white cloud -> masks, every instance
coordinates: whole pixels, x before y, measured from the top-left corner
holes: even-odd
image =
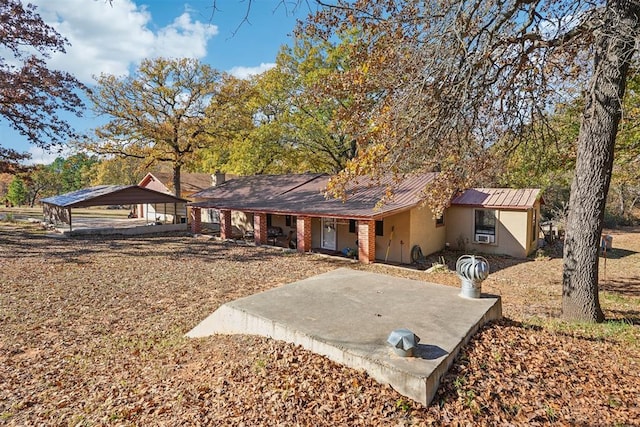
[[[159,30],[156,39],[157,43],[155,44],[156,52],[151,56],[180,57],[188,57],[201,58],[207,55],[207,40],[218,33],[216,25],[204,24],[198,21],[192,22],[190,14],[186,12],[175,19],[173,23]],[[185,55],[185,49],[190,53]]]
[[[71,154],[71,150],[67,146],[61,147],[54,147],[49,151],[43,149],[35,146],[31,146],[28,151],[31,155],[31,159],[24,162],[25,164],[30,165],[34,165],[39,164],[48,165],[52,163],[57,157],[67,157]]]
[[[206,54],[207,41],[218,32],[217,26],[192,20],[189,12],[185,12],[169,25],[153,30],[152,16],[145,6],[138,6],[131,0],[120,0],[111,2],[86,0],[32,0],[38,7],[38,12],[47,23],[51,25],[70,42],[66,54],[54,54],[48,63],[53,68],[68,71],[85,83],[93,83],[92,76],[104,73],[119,75],[127,75],[131,66],[138,64],[142,59],[159,56],[203,58]]]
[[[245,79],[250,77],[254,75],[260,74],[270,69],[275,67],[277,65],[274,63],[262,63],[258,66],[252,67],[237,66],[232,68],[229,72],[232,75],[238,78]]]

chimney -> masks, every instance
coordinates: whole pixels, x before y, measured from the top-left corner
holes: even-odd
[[[225,173],[222,173],[218,171],[215,172],[215,173],[211,175],[212,182],[212,186],[217,186],[225,182]]]

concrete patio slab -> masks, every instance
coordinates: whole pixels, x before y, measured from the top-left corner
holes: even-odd
[[[175,224],[170,223],[157,225],[143,218],[118,218],[74,217],[72,223],[72,232],[68,224],[55,226],[55,231],[66,236],[83,236],[88,235],[93,236],[124,235],[132,236],[156,234],[160,233],[181,231],[188,232],[188,227],[187,223]]]
[[[460,289],[446,286],[348,269],[341,268],[336,270],[225,304],[186,334],[190,337],[203,337],[215,334],[254,334],[294,343],[351,368],[362,369],[379,382],[389,384],[401,394],[427,406],[435,394],[441,377],[445,374],[462,346],[484,323],[501,317],[501,302],[499,297],[487,296],[477,299],[459,297]],[[409,329],[422,339],[413,357],[399,357],[387,342],[390,332],[400,328]]]

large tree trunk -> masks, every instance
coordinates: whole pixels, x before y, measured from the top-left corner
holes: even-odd
[[[174,195],[177,197],[181,197],[181,168],[182,164],[179,162],[175,162],[173,165],[173,177]]]
[[[629,64],[634,53],[635,39],[638,33],[638,14],[640,7],[637,1],[614,0],[609,3],[604,11],[604,20],[596,36],[594,71],[587,97],[578,140],[576,172],[572,183],[564,251],[563,292],[562,307],[564,317],[571,320],[598,322],[605,320],[598,299],[599,244],[603,225],[605,204],[610,182],[614,156],[614,146],[621,114],[621,106]]]

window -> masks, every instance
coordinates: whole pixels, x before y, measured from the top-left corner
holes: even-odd
[[[375,224],[375,235],[378,236],[383,236],[383,229],[384,231],[383,221],[376,221]]]
[[[297,225],[297,218],[298,217],[289,215],[285,217],[285,225],[289,227],[295,228]],[[288,220],[287,218],[288,216]]]
[[[208,222],[213,223],[220,223],[220,214],[219,210],[215,209],[207,209],[208,215]]]
[[[271,227],[272,225],[272,214],[267,214],[266,217],[267,227]]]
[[[475,215],[474,230],[474,241],[485,243],[495,243],[496,227],[496,211],[477,209],[474,214]]]
[[[350,221],[349,219],[349,230],[348,228],[349,233],[356,233],[356,220],[351,219]]]
[[[445,224],[444,212],[440,217],[436,218],[436,227],[442,226],[446,225]]]

